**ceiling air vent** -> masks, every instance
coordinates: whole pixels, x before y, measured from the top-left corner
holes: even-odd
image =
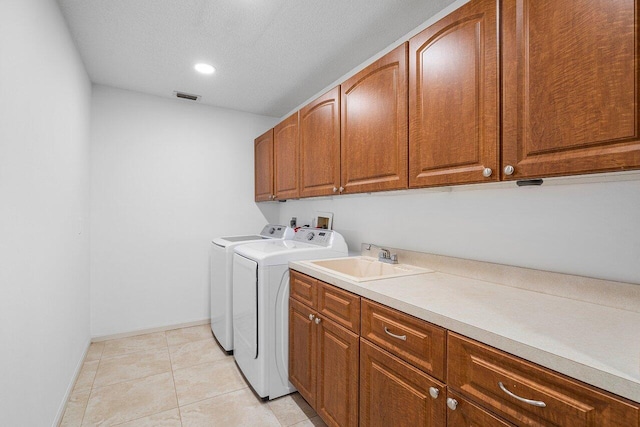
[[[199,100],[201,96],[197,95],[190,94],[182,92],[175,91],[174,93],[177,98],[185,99],[193,101],[195,101]]]

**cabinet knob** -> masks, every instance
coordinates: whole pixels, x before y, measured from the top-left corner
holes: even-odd
[[[513,166],[512,165],[508,165],[504,167],[504,171],[505,175],[511,175],[513,174],[515,170]]]
[[[338,191],[338,188],[334,186],[332,190],[334,193]]]
[[[315,316],[313,314],[309,314],[309,320],[313,320]]]
[[[315,323],[318,324],[321,322],[321,319],[318,317],[315,318]]]
[[[456,410],[458,403],[456,399],[451,398],[447,398],[446,402],[449,409],[454,410]]]
[[[482,173],[484,177],[490,177],[492,174],[492,169],[487,167],[488,168],[484,168]]]
[[[342,193],[344,191],[344,187],[340,186],[339,188],[339,192]]]
[[[432,398],[435,399],[439,396],[439,389],[435,387],[430,387],[429,389],[429,393]]]

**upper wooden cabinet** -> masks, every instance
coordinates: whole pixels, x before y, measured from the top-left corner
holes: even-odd
[[[254,165],[255,173],[254,178],[255,200],[256,202],[273,200],[273,129],[272,128],[254,140]]]
[[[368,192],[407,188],[408,151],[407,94],[408,87],[407,64],[407,42],[397,48],[344,82],[341,86],[341,181],[345,193]]]
[[[305,197],[329,195],[336,193],[340,186],[340,91],[338,86],[312,102],[300,110],[300,196]]]
[[[275,126],[273,139],[274,143],[274,183],[275,199],[282,200],[289,198],[299,198],[298,162],[299,158],[299,126],[298,113],[296,112]]]
[[[638,44],[640,28],[639,16],[640,2],[636,0],[593,1],[551,0],[503,0],[502,5],[502,27],[503,93],[502,106],[503,128],[503,168],[513,167],[513,173],[503,178],[510,179],[621,170],[640,167],[639,58]]]
[[[496,7],[496,0],[473,0],[410,39],[409,44],[409,126],[410,130],[409,149],[409,186],[414,187],[494,181],[499,180],[498,163],[499,135],[498,130],[498,105],[499,95]]]

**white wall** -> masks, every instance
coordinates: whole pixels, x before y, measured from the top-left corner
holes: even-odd
[[[189,101],[167,99],[101,86],[94,86],[92,103],[91,150],[91,216],[91,332],[94,337],[201,320],[209,318],[208,254],[211,239],[221,235],[255,233],[266,223],[278,219],[277,205],[263,206],[264,214],[254,202],[253,139],[274,125],[277,119],[206,106]]]
[[[359,252],[361,242],[371,243],[424,252],[640,284],[640,179],[635,181],[588,183],[517,188],[514,184],[487,184],[476,187],[453,187],[453,191],[434,191],[414,190],[366,195],[350,195],[287,202],[281,205],[281,223],[294,216],[309,222],[317,211],[334,212],[334,228],[345,235],[350,251]]]
[[[89,241],[88,234],[89,194],[89,116],[91,86],[57,5],[53,0],[3,0],[0,4],[0,344],[0,426],[52,426],[61,414],[68,389],[89,342]]]

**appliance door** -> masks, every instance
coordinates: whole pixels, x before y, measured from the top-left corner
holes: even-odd
[[[249,259],[234,253],[233,262],[233,319],[234,341],[234,354],[237,361],[257,358],[259,349],[258,346],[258,317],[259,313],[258,300],[258,265],[256,261]]]
[[[215,243],[212,244],[210,260],[211,312],[211,328],[216,338],[225,351],[230,352],[233,348],[232,313],[232,284],[231,280],[233,251]]]

